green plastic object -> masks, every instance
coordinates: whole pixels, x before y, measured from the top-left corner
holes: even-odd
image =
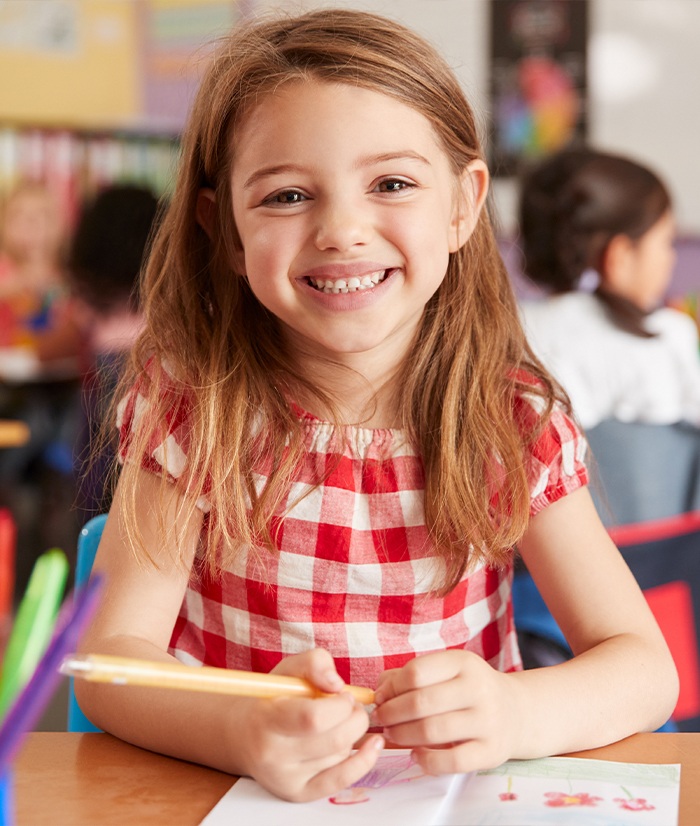
[[[57,547],[43,553],[36,561],[16,616],[10,635],[3,662],[0,683],[0,720],[4,717],[15,698],[31,677],[51,638],[58,611],[62,600],[69,570],[69,564],[65,553]]]

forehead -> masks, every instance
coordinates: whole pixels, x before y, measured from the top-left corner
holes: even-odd
[[[49,192],[39,189],[29,189],[20,190],[12,194],[7,201],[6,208],[9,213],[17,212],[27,210],[40,210],[48,212],[54,209],[54,200]]]
[[[383,143],[390,144],[398,142],[436,152],[443,152],[442,143],[431,121],[417,109],[389,94],[361,86],[310,79],[295,79],[270,92],[247,112],[233,135],[231,148],[234,162],[249,154],[256,149],[263,153],[282,145],[301,150],[309,146],[309,136],[317,136],[321,131],[325,134],[353,135],[354,140],[365,140],[379,149]]]

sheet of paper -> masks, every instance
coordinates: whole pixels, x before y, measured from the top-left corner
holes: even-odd
[[[576,824],[614,826],[629,824],[644,824],[648,826],[674,826],[678,821],[680,766],[635,764],[573,758],[547,758],[542,760],[510,761],[496,769],[475,774],[468,781],[458,785],[446,818],[435,821],[436,825],[458,824],[462,826],[529,826],[533,824]]]
[[[680,765],[633,764],[568,758],[550,758],[526,761],[509,761],[496,769],[472,774],[427,778],[412,761],[408,750],[389,750],[380,757],[375,769],[352,787],[332,797],[304,804],[287,803],[277,798],[249,779],[240,779],[202,822],[201,826],[228,826],[232,823],[281,824],[288,826],[348,826],[380,823],[385,826],[512,826],[579,824],[669,826],[677,825],[680,776]]]
[[[269,793],[253,780],[242,778],[229,791],[202,822],[201,826],[229,826],[233,823],[268,824],[283,824],[287,826],[342,826],[378,824],[389,826],[395,823],[401,826],[424,826],[430,824],[445,800],[454,776],[426,777],[410,757],[410,751],[390,750],[381,755],[375,768],[358,783],[332,797],[302,804],[285,802]]]

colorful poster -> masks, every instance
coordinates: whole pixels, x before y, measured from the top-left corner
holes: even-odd
[[[572,143],[582,142],[586,135],[586,47],[588,28],[588,0],[491,0],[491,69],[490,80],[491,114],[490,155],[491,168],[496,176],[514,176],[529,162]]]
[[[25,124],[85,129],[126,129],[172,136],[179,134],[214,42],[256,6],[254,0],[65,0],[0,0],[0,123]]]
[[[139,15],[138,27],[141,38],[142,117],[151,127],[167,131],[178,131],[182,128],[201,77],[218,38],[226,34],[241,19],[250,4],[242,0],[150,0],[138,5]]]

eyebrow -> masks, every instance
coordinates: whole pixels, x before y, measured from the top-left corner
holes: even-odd
[[[427,166],[431,165],[429,160],[419,153],[412,150],[402,150],[394,152],[380,153],[362,158],[353,166],[357,169],[367,168],[382,162],[398,160],[407,160],[416,161]],[[262,179],[276,175],[292,173],[300,173],[305,172],[306,168],[299,165],[290,163],[269,166],[261,168],[248,177],[243,186],[246,190],[251,188]]]

